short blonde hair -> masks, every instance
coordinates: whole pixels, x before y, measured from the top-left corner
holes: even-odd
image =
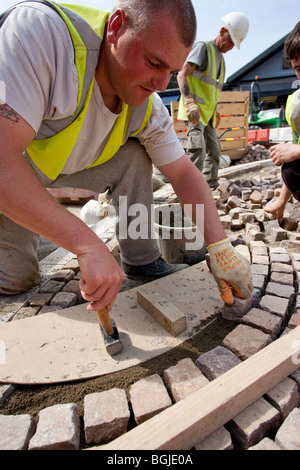
[[[183,44],[187,47],[192,46],[195,40],[197,27],[196,16],[191,0],[118,0],[113,10],[122,9],[125,11],[127,17],[129,28],[131,28],[134,35],[138,35],[142,31],[146,29],[150,29],[153,24],[156,17],[161,14],[165,15],[168,14],[173,18],[178,28],[178,31]]]

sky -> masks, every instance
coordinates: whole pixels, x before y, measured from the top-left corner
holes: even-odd
[[[247,2],[239,0],[192,0],[195,10],[197,18],[197,41],[202,40],[214,39],[217,35],[219,30],[223,24],[222,17],[228,13],[234,11],[239,11],[243,13],[248,17],[250,25],[249,32],[240,49],[235,48],[225,54],[226,68],[226,79],[282,38],[292,30],[297,22],[300,21],[300,0],[248,0]],[[82,4],[107,11],[111,11],[115,4],[115,0],[65,0],[61,3],[68,4]],[[3,11],[18,2],[18,0],[0,0],[0,11]]]

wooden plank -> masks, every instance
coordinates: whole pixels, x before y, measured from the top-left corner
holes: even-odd
[[[177,100],[176,102],[172,102],[170,103],[171,115],[173,126],[178,138],[185,138],[187,135],[187,125],[185,121],[179,120],[177,119],[178,115],[179,102]]]
[[[186,328],[186,317],[183,312],[179,309],[172,303],[167,300],[159,293],[154,291],[149,291],[146,287],[137,291],[137,302],[164,328],[174,337],[183,332]]]
[[[238,160],[242,158],[247,152],[247,148],[243,149],[227,150],[225,154],[229,156],[231,160]]]
[[[221,150],[224,151],[236,149],[244,149],[245,147],[245,139],[242,137],[237,140],[229,141],[222,141],[221,144]]]
[[[98,447],[93,447],[92,450],[190,450],[199,442],[240,413],[300,367],[300,325],[251,357],[189,396],[129,431],[125,434],[105,445]]]
[[[227,91],[229,92],[222,91],[220,95],[219,102],[232,102],[243,101],[248,100],[249,102],[249,98],[250,94],[249,91]]]
[[[221,141],[221,150],[229,156],[232,160],[240,158],[246,153],[248,145],[248,128],[249,106],[249,92],[222,92],[218,104],[218,110],[221,114],[221,118],[218,129],[221,134],[222,129],[230,127],[240,127],[242,132],[233,137],[243,137],[244,141],[239,143],[236,141]],[[226,132],[225,138],[229,138],[234,136]]]
[[[230,114],[231,115],[244,115],[245,113],[245,102],[222,103],[220,103],[219,101],[218,106],[218,112],[222,115]]]
[[[185,138],[187,135],[187,127],[183,121],[177,121],[179,122],[175,124],[174,129],[176,133],[178,138]]]
[[[228,131],[221,136],[220,135],[225,129],[222,130],[218,129],[217,132],[221,140],[224,139],[238,137],[244,137],[245,131],[245,130],[242,126],[241,128],[237,128],[237,130]],[[234,127],[233,129],[235,129]]]
[[[225,116],[227,117],[222,117],[219,125],[218,129],[224,129],[230,127],[244,127],[245,125],[245,117],[243,116]]]

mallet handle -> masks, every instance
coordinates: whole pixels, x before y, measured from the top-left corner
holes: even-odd
[[[97,314],[101,325],[106,334],[109,336],[113,334],[113,327],[109,314],[107,307],[105,307],[105,308],[99,311],[97,311]]]

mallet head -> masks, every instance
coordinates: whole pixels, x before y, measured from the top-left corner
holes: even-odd
[[[115,323],[113,319],[111,319],[112,324],[113,328],[113,332],[111,335],[107,335],[101,325],[102,324],[99,324],[101,333],[103,338],[106,349],[109,355],[113,356],[114,355],[122,351],[124,347],[119,335],[119,333]]]

